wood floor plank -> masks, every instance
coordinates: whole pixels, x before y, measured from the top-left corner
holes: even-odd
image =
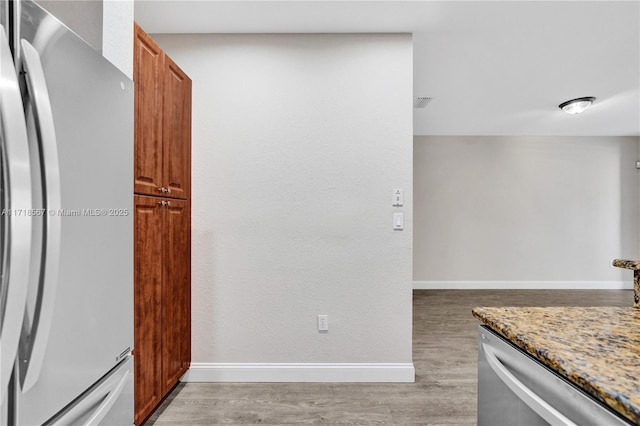
[[[414,292],[413,357],[417,382],[409,384],[353,383],[198,383],[179,384],[145,425],[171,426],[241,424],[283,425],[302,424],[342,424],[367,425],[384,424],[407,425],[475,425],[477,408],[477,346],[476,337],[478,322],[470,313],[474,306],[633,306],[633,292],[629,290],[423,290]]]

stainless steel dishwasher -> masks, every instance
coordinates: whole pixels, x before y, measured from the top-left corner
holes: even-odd
[[[479,329],[478,348],[478,426],[515,426],[560,425],[601,426],[628,425],[632,424],[580,389],[486,327],[481,325]]]

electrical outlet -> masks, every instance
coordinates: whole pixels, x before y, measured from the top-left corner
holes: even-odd
[[[328,315],[318,315],[318,331],[328,331]]]

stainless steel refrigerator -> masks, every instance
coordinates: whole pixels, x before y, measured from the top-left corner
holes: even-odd
[[[124,425],[133,423],[133,237],[132,203],[133,183],[133,82],[54,17],[30,0],[0,3],[0,232],[0,401],[2,425],[81,424]]]

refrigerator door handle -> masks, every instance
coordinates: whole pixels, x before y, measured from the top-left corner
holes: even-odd
[[[30,333],[28,352],[20,355],[20,379],[23,392],[29,390],[38,380],[44,359],[54,307],[57,286],[60,251],[61,219],[61,201],[60,178],[57,143],[52,110],[42,64],[37,50],[26,40],[21,40],[22,54],[22,66],[24,70],[27,89],[31,101],[38,140],[41,160],[44,206],[43,256],[40,277],[38,301],[38,307]]]
[[[5,273],[7,277],[2,277],[2,285],[6,284],[4,306],[0,314],[0,344],[2,351],[0,358],[0,404],[5,397],[19,344],[23,317],[26,305],[31,249],[32,218],[26,214],[32,207],[31,169],[26,126],[21,95],[15,68],[4,28],[0,24],[0,125],[2,149],[6,163],[2,165],[6,177],[8,197],[7,210],[2,220],[7,220],[8,228],[8,238],[7,243],[8,253]]]
[[[100,423],[109,412],[125,389],[127,384],[132,378],[131,361],[126,368],[120,368],[121,371],[108,377],[105,381],[90,391],[88,395],[70,408],[62,413],[56,418],[46,424],[50,426],[70,426],[80,424],[84,426],[90,426],[99,425]],[[79,419],[87,418],[81,423],[79,423]]]
[[[534,392],[527,387],[510,372],[498,358],[494,350],[490,345],[483,343],[482,346],[486,356],[487,363],[498,376],[521,400],[541,417],[552,425],[565,426],[577,426],[576,424],[554,408]]]

